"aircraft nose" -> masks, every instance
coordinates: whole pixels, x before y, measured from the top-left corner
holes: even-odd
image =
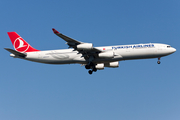
[[[173,53],[177,51],[176,50],[174,47],[172,50]]]

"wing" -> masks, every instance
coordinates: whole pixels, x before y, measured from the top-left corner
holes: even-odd
[[[57,30],[53,28],[54,29],[52,29],[55,34],[67,42],[66,44],[69,45],[70,48],[73,48],[81,53],[88,53],[92,54],[101,52],[102,51],[96,48],[94,48],[92,43],[86,43],[75,40],[67,36],[63,35],[63,34],[58,32]]]

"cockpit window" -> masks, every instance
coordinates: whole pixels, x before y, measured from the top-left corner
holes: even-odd
[[[167,46],[167,48],[171,48],[171,46]]]

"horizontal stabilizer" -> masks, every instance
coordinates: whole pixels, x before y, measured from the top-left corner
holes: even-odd
[[[14,50],[13,49],[5,48],[4,49],[17,56],[24,57],[28,56],[27,55],[26,53],[22,53]]]

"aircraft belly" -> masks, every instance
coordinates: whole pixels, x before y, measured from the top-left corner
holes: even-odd
[[[24,59],[36,62],[51,64],[68,64],[77,63],[81,63],[85,62],[85,59],[80,57],[82,56],[81,55],[76,53],[71,52],[69,53],[63,53],[51,52],[51,54],[47,53],[38,53],[38,52],[35,54],[28,54],[26,58]]]

